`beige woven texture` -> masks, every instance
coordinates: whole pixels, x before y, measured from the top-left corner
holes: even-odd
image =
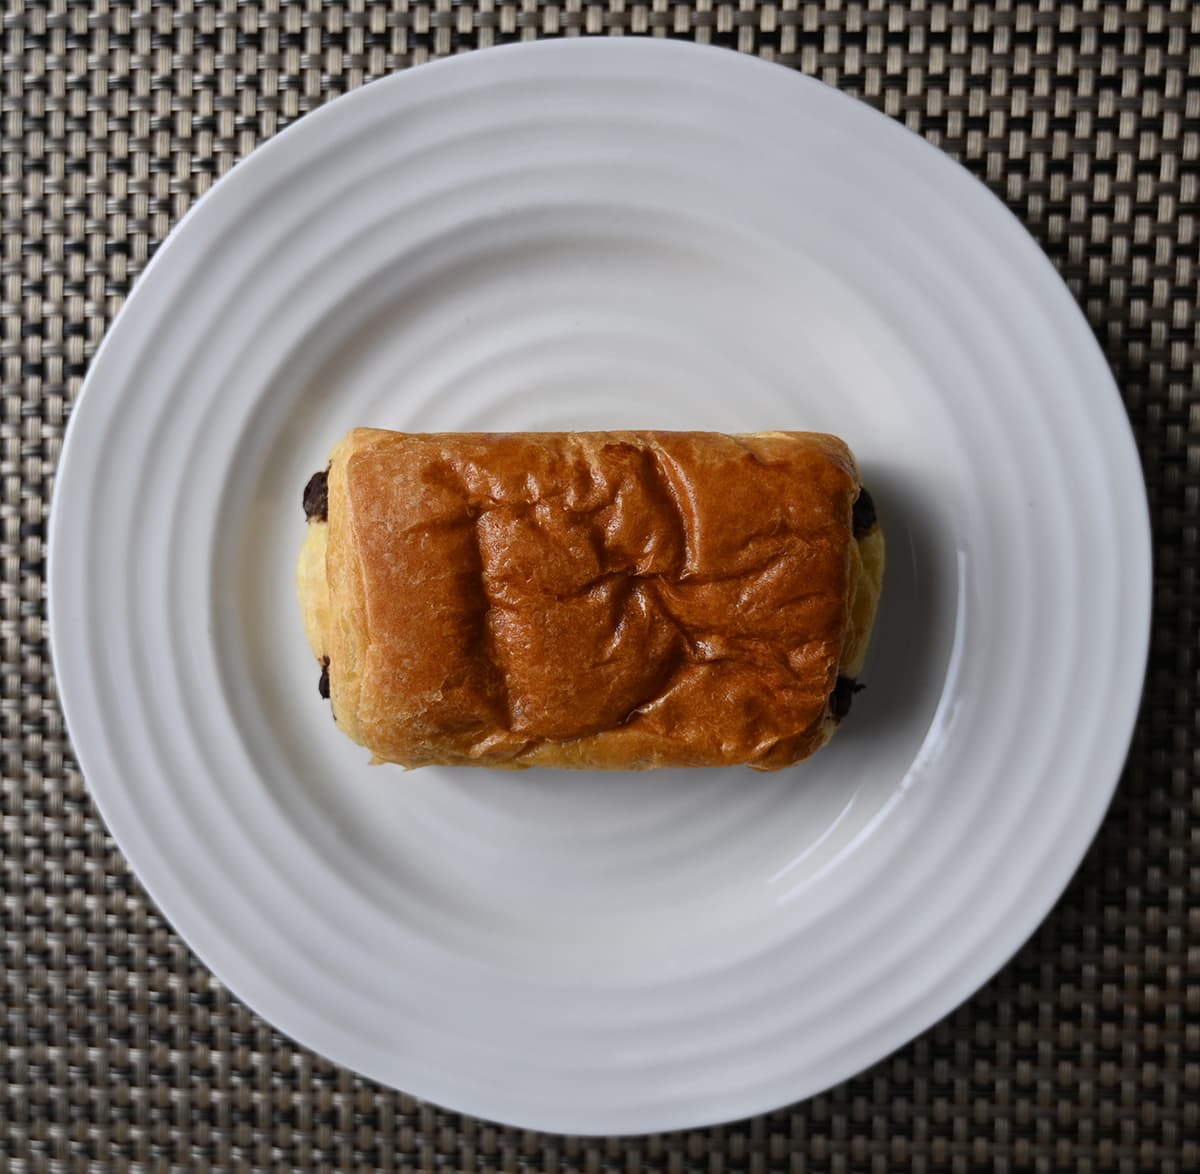
[[[0,999],[0,1170],[237,1169],[798,1173],[803,1171],[972,1170],[1200,1170],[1200,785],[1197,647],[1200,561],[1200,297],[1200,6],[1192,3],[752,3],[583,2],[363,3],[20,3],[4,6],[0,457],[3,969]],[[634,1140],[573,1140],[506,1130],[439,1110],[339,1070],[284,1039],[233,999],[164,924],[105,833],[74,764],[58,710],[45,636],[43,562],[47,503],[65,422],[96,345],[156,246],[197,197],[253,147],[308,110],[372,78],[446,53],[536,36],[603,32],[689,37],[778,60],[861,97],[953,154],[1009,204],[1054,261],[1089,318],[1121,386],[1145,464],[1157,540],[1153,643],[1143,715],[1117,799],[1080,872],[1047,922],[994,981],[941,1024],[868,1072],[806,1103],[726,1128]]]

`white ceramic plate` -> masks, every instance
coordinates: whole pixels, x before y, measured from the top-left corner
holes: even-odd
[[[530,44],[456,58],[384,80],[324,107],[260,149],[198,204],[156,256],[97,356],[66,442],[51,521],[50,614],[54,653],[72,740],[100,809],[134,868],[177,929],[235,993],[294,1038],[365,1074],[457,1109],[522,1126],[591,1133],[667,1130],[749,1115],[815,1093],[883,1056],[951,1009],[998,968],[1052,906],[1101,820],[1123,760],[1139,695],[1148,636],[1149,536],[1138,462],[1112,377],[1069,293],[1020,225],[965,171],[882,115],[809,79],[749,58],[669,42],[588,40]],[[626,776],[378,769],[331,724],[297,615],[292,566],[304,529],[299,490],[351,425],[417,430],[641,428],[834,430],[858,452],[890,539],[890,569],[865,692],[832,745],[802,768],[768,777],[739,770]]]

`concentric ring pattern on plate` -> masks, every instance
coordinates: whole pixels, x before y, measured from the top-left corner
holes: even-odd
[[[1049,909],[1096,829],[1123,758],[1138,697],[1147,639],[1149,543],[1137,461],[1111,377],[1075,306],[1041,254],[997,201],[946,158],[869,109],[797,75],[736,55],[662,41],[547,42],[466,56],[397,76],[333,103],[266,145],[204,198],[157,255],[98,355],[68,436],[52,518],[50,614],[56,664],[73,740],[101,811],[148,888],[205,961],[245,1000],[299,1040],[364,1073],[462,1110],[523,1125],[578,1132],[653,1131],[735,1118],[813,1093],[880,1057],[947,1011],[997,968]],[[359,423],[415,430],[628,427],[834,430],[858,452],[890,537],[890,573],[864,695],[833,745],[800,770],[763,778],[738,771],[606,776],[371,769],[327,719],[299,623],[291,572],[303,528],[297,491],[337,437]]]

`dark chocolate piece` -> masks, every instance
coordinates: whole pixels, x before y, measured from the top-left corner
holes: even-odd
[[[303,494],[303,507],[307,520],[327,521],[328,512],[328,470],[315,473],[306,484]]]
[[[853,696],[864,689],[864,685],[858,684],[854,678],[839,675],[829,700],[830,714],[835,722],[839,722],[850,712]]]
[[[329,658],[324,656],[321,663],[322,667],[318,685],[320,696],[327,701],[330,697]]]
[[[857,498],[853,504],[852,513],[853,534],[856,539],[863,537],[876,525],[877,519],[873,500],[866,488],[862,487]]]

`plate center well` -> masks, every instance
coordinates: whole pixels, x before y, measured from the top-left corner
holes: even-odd
[[[926,399],[927,416],[895,408],[914,364],[882,326],[851,338],[841,323],[871,321],[871,310],[804,260],[773,261],[744,240],[690,245],[682,237],[610,221],[604,230],[566,215],[481,229],[469,250],[456,247],[420,266],[400,266],[338,307],[278,369],[239,454],[225,515],[244,520],[219,593],[238,602],[216,632],[227,681],[240,700],[232,709],[278,811],[378,905],[468,955],[487,943],[516,966],[604,967],[638,943],[635,967],[655,976],[696,964],[708,954],[760,950],[821,909],[812,887],[845,861],[898,800],[937,707],[953,638],[959,572],[937,517],[947,509],[925,467],[896,460],[950,427]],[[892,559],[865,692],[833,744],[799,768],[771,775],[744,770],[572,773],[368,767],[367,754],[337,732],[316,691],[316,671],[301,631],[292,571],[303,532],[298,490],[337,438],[356,424],[420,431],[653,427],[751,431],[787,428],[839,431],[859,453],[886,523]]]

